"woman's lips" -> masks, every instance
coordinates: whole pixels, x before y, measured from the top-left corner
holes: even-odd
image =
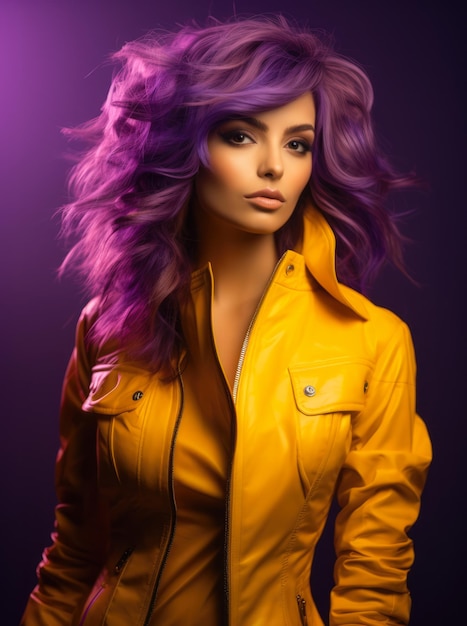
[[[264,189],[245,196],[248,201],[252,204],[260,208],[265,209],[277,209],[281,207],[285,200],[281,193],[276,190]]]
[[[277,209],[281,207],[283,203],[283,201],[271,197],[265,196],[255,196],[247,198],[250,203],[258,207],[265,209]]]

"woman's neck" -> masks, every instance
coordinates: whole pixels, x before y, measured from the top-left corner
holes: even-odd
[[[277,252],[273,234],[263,235],[249,233],[235,228],[222,222],[207,218],[203,220],[198,232],[198,243],[197,266],[201,267],[210,261],[214,277],[214,298],[211,311],[213,332],[217,354],[227,380],[233,390],[242,347],[248,328],[277,262]]]
[[[212,227],[205,223],[198,230],[197,264],[199,268],[210,261],[214,277],[214,300],[233,303],[237,302],[259,300],[278,260],[274,234],[265,235],[248,233],[223,224]]]

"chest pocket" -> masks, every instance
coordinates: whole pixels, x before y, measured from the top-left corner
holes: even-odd
[[[130,366],[99,364],[93,368],[89,394],[82,406],[84,411],[95,414],[98,427],[97,449],[99,462],[99,473],[101,484],[109,486],[117,480],[121,485],[134,486],[139,482],[141,459],[141,444],[151,379],[151,375],[143,370]]]
[[[93,369],[89,390],[89,394],[83,405],[83,410],[90,412],[96,412],[106,415],[118,414],[135,410],[138,404],[143,398],[151,377],[150,375],[143,373],[137,368],[108,365],[96,365]]]
[[[365,407],[367,395],[371,392],[371,363],[363,359],[350,361],[346,358],[327,360],[306,365],[291,367],[289,371],[296,408],[298,436],[298,465],[305,493],[309,495],[325,483],[325,488],[332,490],[341,467],[350,449],[352,415],[362,411]]]

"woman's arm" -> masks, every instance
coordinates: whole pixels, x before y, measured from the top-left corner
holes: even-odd
[[[89,356],[84,346],[84,340],[88,325],[85,311],[78,324],[76,345],[67,368],[63,387],[60,422],[60,445],[56,466],[56,489],[58,502],[55,512],[55,528],[52,536],[53,544],[44,551],[42,560],[38,567],[38,583],[31,594],[21,621],[21,626],[69,626],[75,613],[79,612],[100,570],[105,546],[101,531],[103,520],[97,495],[96,444],[96,425],[92,415],[81,410],[82,403],[87,395],[90,376]]]
[[[335,586],[331,595],[330,626],[371,625],[399,625],[408,623],[410,611],[410,597],[407,587],[407,574],[413,562],[413,545],[407,533],[419,514],[420,498],[431,457],[431,445],[425,426],[415,412],[415,363],[411,338],[407,326],[401,322],[380,352],[373,378],[368,387],[367,406],[354,420],[352,446],[339,480],[338,499],[341,509],[336,519],[335,542],[337,557],[335,572]]]

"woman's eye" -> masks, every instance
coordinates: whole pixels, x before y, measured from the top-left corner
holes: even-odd
[[[245,133],[241,131],[234,130],[229,132],[221,133],[222,138],[228,143],[235,145],[245,145],[243,144],[253,143],[253,140]]]
[[[311,151],[311,147],[308,142],[300,140],[290,140],[287,145],[290,150],[303,154]]]

